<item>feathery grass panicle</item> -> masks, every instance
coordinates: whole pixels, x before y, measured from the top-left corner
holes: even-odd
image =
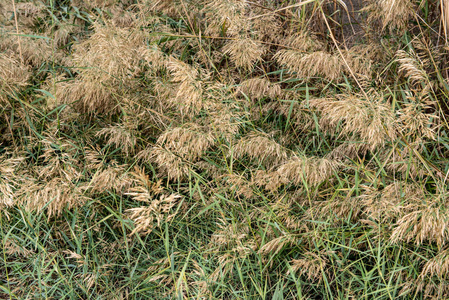
[[[167,176],[169,180],[180,180],[184,178],[188,175],[190,170],[189,163],[181,157],[177,155],[172,151],[165,148],[161,146],[156,146],[151,148],[144,150],[138,154],[138,158],[139,158],[153,162],[159,167],[159,172],[161,176]]]
[[[431,278],[435,276],[437,276],[440,278],[446,278],[447,275],[449,271],[449,253],[447,247],[446,249],[442,249],[436,256],[428,260],[425,264],[421,272],[420,277],[423,278],[427,277]]]
[[[237,196],[249,199],[253,198],[254,193],[250,182],[242,175],[241,175],[233,173],[231,174],[227,174],[222,176],[222,179],[224,179],[224,182],[228,182],[227,186],[228,186],[230,190],[234,191]]]
[[[78,68],[81,78],[87,80],[111,80],[115,82],[135,76],[140,70],[140,66],[139,62],[145,49],[145,36],[143,32],[135,29],[131,29],[117,28],[110,24],[103,25],[96,22],[93,26],[94,33],[87,39],[75,45],[74,46],[73,62]]]
[[[230,250],[241,256],[245,256],[252,251],[254,251],[257,249],[257,245],[250,235],[249,228],[246,224],[234,223],[236,224],[230,223],[220,218],[217,223],[218,229],[212,234],[210,242],[211,247],[223,250]]]
[[[223,31],[230,36],[239,36],[240,34],[248,31],[250,24],[247,19],[246,14],[248,7],[249,9],[247,1],[235,0],[228,0],[220,1],[208,0],[207,3],[203,9],[203,11],[208,17],[208,22],[206,30],[206,34],[218,36]]]
[[[279,253],[284,247],[294,244],[297,241],[294,236],[290,235],[282,235],[280,236],[275,238],[264,244],[258,251],[259,254],[266,255],[275,255]]]
[[[176,99],[176,93],[177,95],[179,85],[168,80],[159,78],[155,78],[153,82],[152,83],[152,91],[157,101],[157,105],[162,108],[162,107],[166,109],[168,105],[169,107],[174,106],[172,102],[168,99]]]
[[[369,64],[367,65],[375,69],[373,65],[374,62],[384,62],[388,59],[392,58],[393,53],[384,52],[385,50],[379,41],[372,40],[369,44],[360,44],[352,46],[349,50],[348,54],[358,57],[359,59],[366,60],[364,61]],[[343,55],[345,52],[343,50]]]
[[[119,7],[118,8],[114,8],[112,11],[112,15],[111,22],[115,27],[127,28],[131,28],[136,26],[137,20],[137,15],[132,12],[127,10],[123,10],[123,8]]]
[[[83,8],[87,10],[91,10],[95,8],[103,9],[108,8],[114,5],[115,4],[120,4],[115,0],[94,0],[90,1],[76,0],[72,0],[72,6],[75,7]],[[129,0],[125,0],[127,1],[123,1],[123,3],[125,3]]]
[[[22,205],[28,210],[31,211],[39,212],[45,209],[47,215],[49,219],[52,217],[62,214],[66,208],[69,209],[82,206],[89,198],[85,196],[81,189],[70,182],[64,180],[64,179],[56,177],[45,183],[40,183],[36,181],[26,182],[22,184],[22,188],[15,193],[15,197],[17,197],[17,204]]]
[[[135,208],[128,209],[126,213],[129,219],[133,220],[135,227],[130,235],[137,233],[144,235],[150,234],[155,228],[159,228],[164,223],[169,222],[177,215],[172,210],[178,203],[181,196],[174,194],[172,194],[169,196],[162,195],[159,199],[154,199],[150,201],[148,206],[143,206]]]
[[[137,165],[134,172],[130,172],[130,176],[133,176],[134,186],[129,188],[129,191],[124,194],[129,195],[135,200],[141,202],[150,202],[153,195],[157,195],[162,193],[164,189],[161,186],[162,180],[155,182],[150,181],[149,176],[145,174],[144,169],[140,169]]]
[[[400,218],[395,225],[390,239],[392,243],[405,242],[413,242],[417,245],[422,245],[424,242],[435,243],[440,250],[446,244],[449,237],[449,217],[447,211],[447,195],[441,194],[443,195],[437,195],[432,198],[427,195],[428,204],[423,203],[414,210]]]
[[[448,202],[448,87],[447,50],[439,12],[447,6],[442,2],[401,0],[372,0],[362,12],[356,11],[361,3],[322,3],[306,1],[178,0],[9,1],[0,1],[0,168],[0,239],[5,252],[0,257],[0,298],[107,298],[264,299],[320,299],[449,298],[447,281]]]
[[[340,135],[348,135],[352,133],[356,133],[360,136],[361,140],[369,144],[371,150],[383,145],[388,141],[392,141],[396,139],[395,116],[389,104],[383,101],[379,95],[373,95],[373,99],[364,99],[355,95],[339,95],[335,98],[310,99],[309,103],[311,107],[316,108],[323,114],[320,120],[320,126],[325,130],[334,129],[341,121],[343,124]]]
[[[427,84],[428,80],[428,76],[425,70],[423,65],[417,57],[413,50],[409,53],[403,50],[398,50],[396,53],[396,60],[399,65],[398,72],[404,76],[408,77],[412,84],[421,83]]]
[[[420,207],[425,199],[425,194],[420,186],[409,184],[405,182],[398,181],[388,185],[381,191],[364,185],[364,193],[358,197],[363,205],[363,211],[370,219],[375,220],[384,224],[392,224],[407,213],[414,211]]]
[[[434,114],[425,113],[426,109],[431,108],[431,106],[426,105],[422,103],[414,103],[410,103],[404,104],[404,107],[399,111],[400,115],[399,122],[401,122],[401,128],[403,128],[407,135],[411,135],[432,140],[436,140],[436,130],[438,126],[434,123],[439,117]]]
[[[398,126],[405,136],[410,137],[410,136],[420,140],[428,139],[435,140],[437,131],[439,126],[438,122],[439,118],[438,114],[435,108],[439,106],[437,103],[426,96],[422,97],[412,97],[408,97],[409,102],[404,103],[398,111],[399,118],[397,119]],[[423,93],[429,93],[429,91],[424,90]]]
[[[324,51],[318,51],[310,53],[304,53],[293,50],[282,49],[276,53],[275,58],[279,64],[286,66],[290,72],[295,72],[297,77],[302,78],[322,77],[331,80],[336,80],[340,78],[344,69],[340,57],[337,55],[333,55]]]
[[[288,195],[283,194],[276,197],[269,201],[266,206],[260,207],[249,215],[250,219],[256,221],[264,218],[268,215],[271,215],[282,228],[281,235],[279,236],[278,232],[270,226],[266,230],[265,238],[274,239],[280,238],[281,236],[293,243],[297,242],[297,236],[293,234],[293,232],[298,233],[303,222],[297,213],[296,209],[301,200],[295,195],[298,191],[298,190]],[[265,254],[269,254],[267,251]],[[261,245],[260,250],[263,246]]]
[[[219,178],[226,174],[226,170],[212,163],[208,162],[204,160],[199,161],[195,163],[195,168],[205,173],[205,175],[209,176],[212,178]]]
[[[116,112],[118,110],[117,103],[120,95],[117,86],[110,85],[107,83],[102,83],[101,81],[80,79],[76,78],[72,80],[56,82],[55,85],[54,97],[57,104],[68,104],[73,106],[73,108],[85,112],[97,114]]]
[[[14,193],[15,185],[13,181],[4,176],[1,176],[0,189],[0,210],[2,210],[4,206],[5,207],[10,207],[14,205]]]
[[[10,207],[15,204],[15,191],[18,187],[20,183],[21,171],[20,173],[21,166],[25,160],[25,157],[18,156],[9,158],[4,155],[0,156],[0,210],[2,206]]]
[[[17,59],[12,56],[2,54],[0,57],[0,103],[7,101],[7,94],[18,92],[22,88],[28,85],[28,80],[30,79],[31,75],[29,68],[23,64]]]
[[[160,135],[157,141],[157,144],[170,151],[172,151],[184,159],[192,162],[201,157],[204,152],[214,144],[214,139],[211,134],[195,123],[189,123],[180,127],[172,128]]]
[[[285,44],[299,52],[314,52],[323,49],[324,45],[316,36],[309,32],[305,31],[299,33],[295,32],[291,34],[286,36],[285,40]]]
[[[373,72],[372,65],[373,61],[370,57],[369,50],[365,49],[362,50],[357,47],[353,47],[346,51],[342,51],[344,59],[353,73],[357,74],[359,82],[363,80],[370,80],[372,76]],[[344,69],[347,73],[346,69]]]
[[[339,161],[344,162],[349,159],[350,160],[355,160],[360,157],[362,157],[367,153],[368,149],[368,145],[365,143],[361,143],[354,141],[348,141],[335,148],[330,152],[326,154],[325,158]]]
[[[396,30],[402,31],[406,29],[409,19],[416,13],[416,8],[413,1],[407,0],[382,0],[378,1],[373,1],[367,6],[362,10],[370,12],[367,19],[368,24],[372,23],[375,24],[375,20],[380,19],[382,26],[382,30],[384,30],[388,27],[391,31]]]
[[[282,91],[280,85],[271,83],[267,78],[252,78],[242,82],[238,89],[238,92],[242,93],[252,99],[256,100],[260,100],[266,97],[269,98],[274,99],[282,94]]]
[[[286,104],[279,102],[272,102],[267,104],[262,107],[262,112],[267,113],[273,111],[281,115],[290,120],[290,121],[299,132],[309,132],[315,128],[315,121],[313,116],[310,110],[306,108],[304,103],[298,103],[295,101],[300,101],[300,99],[296,99],[291,93],[286,93],[285,98],[288,99],[292,99],[294,102]]]
[[[208,103],[203,98],[203,80],[208,80],[208,75],[202,70],[199,71],[190,65],[170,56],[167,63],[167,68],[170,72],[172,76],[172,81],[179,84],[175,98],[170,100],[172,104],[177,106],[183,114],[197,114],[202,109],[208,107]]]
[[[361,200],[357,198],[351,197],[337,197],[333,199],[325,201],[315,203],[312,207],[311,206],[305,214],[304,220],[308,220],[318,218],[328,222],[333,222],[333,224],[340,224],[344,221],[348,221],[357,222],[361,218],[363,211],[363,204]]]
[[[419,137],[415,140],[407,144],[402,144],[397,145],[394,149],[383,149],[380,153],[381,158],[385,161],[385,166],[387,170],[392,172],[396,172],[405,176],[410,176],[413,178],[422,178],[427,175],[430,175],[429,172],[430,171],[423,162],[421,158],[419,153],[424,149],[424,145],[423,141]],[[437,175],[441,174],[434,174]]]
[[[259,42],[248,37],[246,38],[239,38],[230,41],[223,47],[223,51],[225,54],[229,54],[231,61],[239,68],[243,68],[247,70],[251,70],[256,62],[261,61],[263,55],[266,51],[265,47]]]
[[[107,113],[112,112],[117,109],[116,104],[122,93],[121,85],[126,82],[129,88],[133,87],[131,79],[135,77],[141,70],[140,60],[145,49],[145,38],[141,31],[119,28],[117,28],[109,24],[103,26],[97,23],[93,25],[94,33],[87,39],[75,45],[72,62],[77,66],[78,75],[74,80],[70,81],[57,83],[56,87],[55,96],[62,103],[72,104],[79,108],[90,113]]]
[[[28,249],[22,245],[21,244],[20,242],[15,239],[7,239],[5,243],[4,244],[5,253],[10,256],[14,256],[18,255],[26,257],[28,257],[36,253],[34,252],[36,251]]]
[[[42,141],[43,153],[39,158],[43,160],[43,165],[37,168],[36,170],[40,179],[49,180],[53,178],[64,178],[67,182],[72,182],[79,179],[82,175],[78,160],[75,158],[76,154],[76,149],[70,141],[54,138],[50,136]]]
[[[112,190],[119,194],[123,194],[127,190],[128,190],[132,183],[132,180],[129,175],[126,171],[127,167],[126,165],[120,165],[115,161],[110,161],[107,166],[102,164],[102,167],[96,170],[91,179],[88,185],[88,187],[91,193],[103,193],[107,191]]]
[[[136,135],[133,129],[128,127],[131,127],[123,124],[117,124],[104,128],[97,132],[96,136],[103,136],[107,140],[106,145],[115,145],[116,148],[120,148],[125,154],[127,156],[130,154],[134,153],[135,148],[136,144]]]
[[[230,110],[223,107],[223,109],[219,109],[215,111],[211,111],[209,114],[209,124],[207,125],[211,129],[211,133],[214,137],[219,138],[224,138],[229,141],[233,139],[236,134],[238,133],[242,125],[244,118],[246,114],[241,112],[235,112]]]
[[[20,44],[15,32],[16,31],[1,31],[0,33],[0,50],[9,52],[17,59],[34,67],[40,67],[44,62],[52,60],[59,62],[60,58],[50,43],[50,38],[39,33],[39,38],[32,38],[25,35],[35,35],[31,32],[27,31],[18,33],[26,36],[20,38]]]
[[[269,166],[273,166],[278,164],[287,159],[288,155],[288,151],[278,143],[271,138],[267,134],[261,133],[254,133],[246,136],[238,141],[236,145],[233,148],[232,154],[237,158],[242,158],[246,156],[252,159],[257,159],[259,163],[267,164],[265,165]]]
[[[104,149],[102,149],[97,145],[95,146],[84,147],[83,152],[83,156],[85,163],[85,169],[91,172],[96,172],[98,169],[103,167],[105,162],[105,153]]]
[[[52,36],[52,39],[56,46],[62,48],[68,44],[72,39],[79,37],[82,32],[82,26],[76,18],[72,18],[64,22],[60,22],[54,25],[49,27],[46,34],[48,36]]]
[[[258,40],[263,41],[269,43],[276,43],[274,44],[284,43],[283,39],[285,36],[283,33],[284,27],[283,29],[282,23],[280,18],[273,14],[268,14],[270,15],[265,15],[251,20],[251,31]],[[252,14],[259,13],[263,14],[266,11],[261,9],[260,11],[252,10]]]
[[[144,60],[149,64],[152,71],[154,72],[167,66],[168,61],[166,56],[165,55],[159,48],[156,44],[152,44],[147,48],[146,48],[142,54]]]
[[[2,24],[9,25],[13,25],[17,17],[18,26],[21,28],[32,28],[38,23],[39,19],[45,16],[45,11],[46,7],[41,1],[19,2],[13,4],[12,1],[3,1],[0,7],[0,12],[3,16]],[[11,19],[11,12],[17,13],[15,17]]]
[[[36,16],[40,14],[45,8],[44,4],[40,2],[20,2],[15,5],[18,14],[26,17],[29,16]]]
[[[303,254],[303,258],[298,259],[294,259],[290,262],[292,271],[296,273],[296,272],[307,277],[310,280],[321,282],[324,276],[325,268],[328,262],[327,258],[321,254],[317,254],[309,251]]]
[[[292,183],[298,185],[306,184],[313,185],[317,185],[331,178],[340,166],[340,163],[336,161],[324,158],[301,156],[294,156],[288,160],[277,169],[277,173],[281,176],[285,184]]]
[[[41,93],[43,97],[46,101],[46,110],[51,111],[64,103],[65,100],[62,93],[63,87],[67,85],[62,82],[68,81],[66,74],[62,74],[56,73],[57,74],[52,74],[48,76],[46,80],[42,83],[41,88]]]
[[[253,176],[252,178],[253,182],[256,186],[263,187],[268,191],[275,193],[285,182],[283,177],[279,172],[275,171],[274,171],[257,170]]]
[[[439,299],[445,299],[449,297],[449,287],[445,282],[444,280],[440,280],[436,281],[431,279],[432,280],[417,280],[415,284],[410,286],[412,287],[411,288],[415,287],[417,293],[422,293],[424,298],[425,298],[432,299],[430,298]]]
[[[148,0],[143,0],[139,2],[146,7],[141,11],[148,14],[149,13],[163,13],[173,18],[179,17],[180,15],[180,8],[178,7],[179,3],[178,1],[174,0],[159,0],[155,2],[156,1]]]

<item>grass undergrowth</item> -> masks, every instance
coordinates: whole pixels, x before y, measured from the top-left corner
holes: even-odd
[[[174,0],[0,1],[0,299],[449,299],[449,190],[449,149],[446,2],[405,0],[357,1]]]

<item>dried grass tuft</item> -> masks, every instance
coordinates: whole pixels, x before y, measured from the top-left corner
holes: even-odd
[[[243,81],[238,89],[238,92],[248,96],[250,99],[259,100],[265,98],[269,98],[274,99],[282,94],[281,87],[277,84],[271,83],[268,79],[264,78],[253,78]]]
[[[178,203],[181,196],[173,194],[169,196],[162,196],[158,199],[154,199],[150,202],[148,206],[144,206],[130,209],[127,210],[126,213],[129,219],[133,220],[135,227],[130,235],[137,233],[144,235],[150,234],[155,228],[160,228],[163,223],[170,222],[177,214],[171,211]]]
[[[333,55],[324,51],[318,51],[310,53],[302,53],[295,50],[287,50],[283,49],[276,53],[275,58],[279,64],[284,65],[292,72],[296,73],[296,77],[303,78],[321,77],[330,80],[336,80],[340,78],[344,69],[340,57],[337,55]]]
[[[229,54],[231,60],[237,67],[246,69],[251,70],[256,62],[262,61],[262,57],[266,50],[264,46],[261,43],[250,38],[238,38],[240,39],[233,40],[229,42],[224,46],[223,51],[225,54]]]
[[[303,254],[303,258],[298,259],[294,259],[290,262],[291,270],[296,273],[296,272],[307,277],[309,281],[310,280],[317,282],[321,282],[323,279],[323,274],[324,276],[326,266],[328,262],[327,258],[325,256],[317,254],[313,252],[307,252]]]
[[[320,126],[325,130],[335,129],[341,121],[343,124],[340,135],[348,135],[352,133],[358,134],[361,140],[369,144],[372,151],[379,146],[383,146],[388,141],[395,140],[397,134],[395,124],[395,116],[390,106],[382,100],[380,96],[376,95],[371,99],[365,99],[356,95],[340,95],[335,98],[328,98],[314,99],[310,100],[310,106],[318,109],[322,114],[320,121]]]
[[[0,102],[7,102],[7,95],[9,94],[18,92],[20,89],[28,85],[28,81],[31,76],[30,70],[27,66],[23,64],[17,59],[12,56],[8,55],[0,55]]]
[[[278,168],[277,172],[282,179],[284,183],[291,183],[299,185],[306,184],[314,186],[319,184],[331,178],[340,166],[340,163],[336,161],[324,158],[301,156],[294,156]]]
[[[259,163],[263,163],[268,166],[272,166],[277,165],[288,158],[288,151],[278,143],[272,139],[269,135],[262,133],[254,133],[246,136],[237,142],[233,149],[232,154],[237,158],[242,158],[246,156],[252,159],[256,159]]]

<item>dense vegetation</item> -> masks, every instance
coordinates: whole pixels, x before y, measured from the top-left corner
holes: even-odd
[[[360,11],[351,1],[235,0],[108,0],[18,1],[0,0],[0,299],[449,299],[449,165],[448,46],[446,38],[449,8],[446,0],[368,0]]]

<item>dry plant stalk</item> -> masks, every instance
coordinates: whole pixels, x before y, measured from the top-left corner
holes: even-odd
[[[24,62],[22,54],[21,45],[20,37],[19,32],[18,22],[17,17],[17,12],[15,4],[15,0],[12,0],[13,9],[14,13],[14,17],[16,30],[17,38],[18,43],[19,51],[20,58],[22,63]]]
[[[442,25],[445,39],[446,46],[448,44],[449,30],[449,2],[446,0],[440,0],[441,16]]]

